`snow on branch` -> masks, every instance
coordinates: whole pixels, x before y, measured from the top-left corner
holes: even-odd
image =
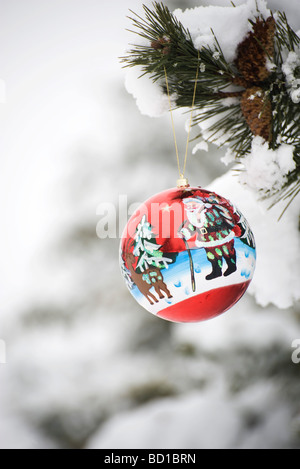
[[[247,0],[243,5],[223,7],[212,6],[206,7],[201,6],[183,11],[178,9],[173,13],[162,3],[154,2],[152,10],[144,5],[145,18],[135,15],[131,19],[139,41],[122,60],[128,71],[126,79],[128,90],[134,94],[142,112],[155,117],[168,110],[165,80],[165,70],[167,71],[172,101],[175,108],[191,107],[196,71],[199,66],[195,107],[194,124],[200,127],[198,138],[201,142],[208,142],[229,148],[225,162],[233,159],[243,164],[243,172],[247,174],[240,179],[266,197],[272,197],[275,202],[286,198],[290,203],[300,190],[300,38],[291,28],[284,12],[271,13],[264,0]],[[262,167],[269,172],[268,177],[262,178]],[[255,176],[261,182],[257,185],[252,183]],[[260,164],[261,157],[265,161]]]

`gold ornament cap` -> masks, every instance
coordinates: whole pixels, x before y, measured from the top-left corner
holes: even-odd
[[[189,187],[188,179],[186,178],[185,178],[182,174],[179,179],[177,181],[177,187],[180,188]]]

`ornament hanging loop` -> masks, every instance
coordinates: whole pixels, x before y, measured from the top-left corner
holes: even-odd
[[[196,74],[194,88],[192,104],[188,132],[186,147],[184,159],[183,170],[182,172],[181,170],[179,158],[178,148],[174,123],[170,93],[166,67],[164,66],[165,79],[167,92],[169,103],[170,111],[174,140],[176,155],[179,174],[179,178],[177,181],[177,188],[184,187],[188,187],[189,185],[187,178],[184,177],[186,167],[188,152],[188,148],[190,139],[190,135],[192,124],[193,113],[195,102],[197,86],[199,71],[199,65],[200,55],[198,50],[198,58]]]

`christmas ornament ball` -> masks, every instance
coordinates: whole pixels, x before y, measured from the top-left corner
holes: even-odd
[[[254,236],[245,217],[230,201],[215,193],[201,188],[188,186],[166,190],[151,197],[138,208],[128,221],[122,236],[120,251],[120,262],[122,274],[131,293],[139,304],[153,314],[172,322],[197,322],[209,319],[224,313],[240,299],[248,288],[255,270],[256,254]]]

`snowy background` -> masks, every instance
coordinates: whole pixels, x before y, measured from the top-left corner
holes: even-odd
[[[132,97],[124,89],[125,76],[118,59],[135,38],[124,30],[130,26],[128,8],[140,13],[142,2],[134,0],[105,2],[100,0],[0,0],[0,136],[1,148],[0,197],[2,221],[1,240],[0,339],[6,342],[7,364],[0,364],[0,448],[300,448],[300,365],[292,362],[292,341],[300,338],[298,200],[294,201],[286,215],[277,223],[282,207],[266,211],[266,205],[257,202],[254,193],[242,188],[220,160],[224,152],[210,147],[209,152],[199,151],[190,157],[187,172],[191,183],[212,188],[238,205],[252,226],[258,246],[257,270],[248,294],[232,309],[221,317],[202,324],[177,325],[155,318],[138,306],[128,292],[119,272],[118,259],[118,239],[97,239],[97,208],[101,202],[118,203],[119,194],[128,194],[128,203],[141,202],[154,193],[174,186],[177,175],[169,115],[155,119],[141,114]],[[294,29],[300,29],[299,1],[268,0],[269,9],[285,9]],[[183,1],[165,1],[171,9],[208,5],[231,5],[228,0]],[[185,117],[175,112],[176,126],[180,148],[185,146]],[[236,6],[246,2],[235,0]]]

